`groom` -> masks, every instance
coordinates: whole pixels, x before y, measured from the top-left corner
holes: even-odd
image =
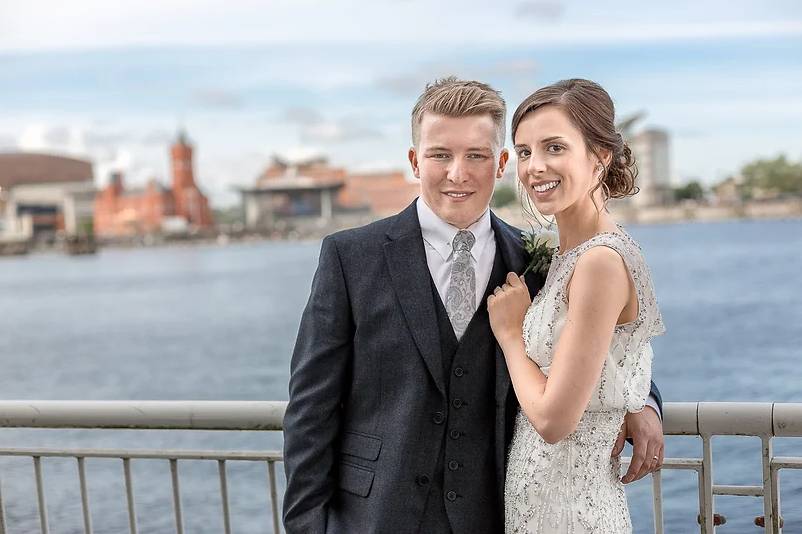
[[[421,183],[421,196],[401,213],[366,226],[329,235],[323,242],[310,298],[303,315],[292,360],[288,404],[284,421],[286,485],[283,523],[288,534],[313,533],[364,534],[377,533],[503,533],[503,498],[505,458],[517,406],[504,359],[490,331],[486,302],[491,289],[502,284],[507,272],[524,272],[526,260],[519,233],[488,210],[496,179],[501,178],[509,156],[504,147],[505,105],[499,93],[485,84],[448,78],[427,86],[411,113],[413,146],[408,152],[413,171]],[[648,474],[652,457],[662,455],[662,427],[655,407],[627,417],[619,444],[628,433],[634,440],[633,460],[625,482]],[[534,292],[542,286],[543,279],[530,274],[526,284]],[[659,394],[654,386],[651,392],[659,405]]]

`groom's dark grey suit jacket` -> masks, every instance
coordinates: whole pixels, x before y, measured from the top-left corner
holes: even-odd
[[[388,534],[419,533],[426,534],[503,532],[503,494],[505,459],[517,406],[503,355],[492,337],[485,306],[480,307],[461,340],[457,342],[429,273],[415,202],[398,215],[355,229],[339,232],[324,239],[310,297],[301,322],[291,366],[289,401],[284,421],[284,449],[287,487],[284,499],[284,522],[287,533]],[[519,231],[490,213],[497,251],[486,295],[511,271],[522,273],[527,262]],[[541,277],[527,275],[527,284],[533,294],[543,285]],[[652,392],[660,403],[659,391],[652,384]]]

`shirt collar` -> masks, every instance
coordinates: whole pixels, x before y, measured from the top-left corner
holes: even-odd
[[[417,201],[417,211],[423,239],[430,246],[441,256],[443,260],[447,261],[453,252],[453,240],[460,229],[444,221],[419,197]],[[490,220],[490,211],[488,207],[477,221],[466,229],[473,233],[476,240],[471,250],[471,254],[475,261],[479,262],[488,240],[494,238]]]

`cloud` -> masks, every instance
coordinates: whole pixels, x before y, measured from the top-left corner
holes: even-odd
[[[158,146],[168,146],[175,139],[176,135],[175,133],[164,129],[158,129],[156,130],[152,130],[146,133],[139,138],[139,142],[143,145],[151,147]]]
[[[17,149],[17,141],[16,137],[11,135],[5,134],[0,134],[0,151],[9,151]]]
[[[32,123],[24,126],[17,140],[17,144],[20,149],[27,151],[54,151],[64,153],[71,153],[80,152],[83,147],[80,138],[80,132],[76,133],[76,129],[67,127],[62,125],[57,125],[41,123]]]
[[[99,148],[116,147],[128,143],[135,142],[137,138],[134,132],[121,130],[108,130],[104,131],[97,129],[87,131],[83,135],[84,141],[88,147]]]
[[[416,69],[403,73],[375,79],[375,86],[379,89],[401,96],[409,97],[420,94],[427,84],[452,75],[462,79],[477,80],[494,84],[510,80],[514,83],[523,83],[530,84],[535,78],[539,70],[539,63],[530,58],[512,59],[489,60],[483,63],[467,62],[435,62],[423,65]]]
[[[406,96],[421,93],[426,83],[433,81],[430,77],[425,76],[420,72],[411,72],[406,74],[378,78],[375,83],[378,88],[394,94]]]
[[[234,92],[217,88],[205,88],[193,91],[191,95],[191,101],[203,107],[217,109],[237,109],[244,106],[244,99],[239,95]]]
[[[68,145],[73,138],[74,134],[69,128],[62,126],[57,126],[49,128],[42,131],[42,141],[50,145]]]
[[[306,107],[291,107],[282,112],[279,118],[282,122],[287,122],[302,125],[312,125],[323,121],[323,117],[321,113],[314,109]]]
[[[770,9],[758,1],[738,2],[735,10],[724,1],[702,2],[685,0],[669,3],[643,2],[621,2],[598,8],[590,3],[569,12],[565,0],[515,0],[511,9],[488,2],[468,2],[453,0],[438,2],[403,2],[399,0],[378,2],[325,2],[321,0],[275,0],[271,2],[252,0],[231,0],[223,3],[212,0],[163,0],[159,2],[83,0],[56,2],[6,0],[0,3],[0,50],[75,49],[171,45],[210,46],[226,44],[249,45],[256,43],[285,44],[331,43],[478,44],[497,45],[501,42],[518,45],[527,42],[551,43],[556,39],[562,42],[615,41],[634,33],[639,40],[688,38],[683,26],[696,25],[692,38],[709,38],[723,30],[726,35],[749,37],[756,31],[765,36],[802,35],[799,2],[775,2]],[[673,28],[657,32],[653,21],[660,21]],[[531,31],[533,20],[545,21],[536,32]]]
[[[374,84],[377,88],[401,96],[418,95],[423,91],[426,85],[440,79],[452,76],[465,79],[471,78],[469,74],[470,68],[463,63],[454,63],[442,62],[431,62],[420,66],[416,69],[404,73],[376,78]]]
[[[492,64],[485,69],[485,77],[492,78],[500,76],[507,77],[522,78],[520,77],[534,78],[539,71],[539,64],[535,61],[531,59],[513,59],[506,60]]]
[[[376,129],[357,122],[351,119],[346,118],[332,121],[321,121],[306,125],[302,127],[300,136],[303,143],[313,143],[332,144],[341,143],[370,138],[374,139],[383,137],[380,131]]]
[[[545,0],[520,2],[516,7],[515,12],[517,16],[531,18],[539,21],[554,22],[561,19],[565,11],[565,7],[561,2]]]
[[[279,116],[279,121],[298,125],[300,141],[304,144],[335,144],[370,138],[378,139],[383,137],[382,133],[368,122],[362,118],[354,116],[346,116],[334,119],[326,118],[320,111],[308,107],[298,106],[285,109]]]

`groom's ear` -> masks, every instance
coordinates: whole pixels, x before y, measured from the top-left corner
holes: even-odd
[[[414,176],[418,179],[420,179],[420,175],[419,170],[417,154],[414,146],[410,148],[408,152],[408,157]]]
[[[500,179],[503,177],[506,166],[509,159],[509,151],[505,148],[503,148],[499,156],[498,167],[496,179]]]

